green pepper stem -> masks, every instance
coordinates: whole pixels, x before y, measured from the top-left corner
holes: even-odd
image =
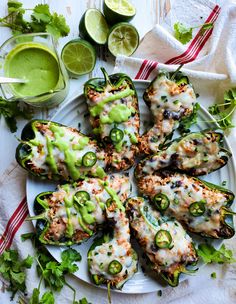
[[[194,269],[190,269],[192,270],[188,269],[185,268],[181,270],[181,273],[188,274],[190,275],[196,273],[198,270],[198,268]]]
[[[172,76],[171,76],[170,80],[174,80],[175,78],[175,77],[180,70],[184,65],[185,64],[181,64],[176,70]]]
[[[221,209],[223,214],[226,215],[236,215],[236,212],[233,212],[233,211],[226,208],[227,207],[222,207]]]
[[[42,219],[46,219],[46,217],[45,213],[41,213],[41,214],[35,216],[29,217],[26,218],[25,221],[29,221]]]
[[[108,73],[106,72],[105,68],[101,67],[101,70],[103,74],[105,79],[106,85],[110,85],[112,88],[112,83],[110,81]]]
[[[112,303],[111,300],[111,293],[110,284],[112,283],[108,282],[107,285],[107,289],[108,303],[111,304]]]

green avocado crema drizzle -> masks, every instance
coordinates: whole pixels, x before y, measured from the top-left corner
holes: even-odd
[[[73,145],[71,152],[69,147],[68,144],[63,141],[63,137],[65,134],[64,130],[60,127],[53,124],[50,124],[50,130],[54,133],[55,139],[54,141],[50,138],[46,136],[46,142],[48,153],[46,157],[46,162],[49,166],[51,169],[53,174],[58,174],[57,164],[55,159],[53,155],[53,148],[56,147],[61,151],[64,152],[65,160],[65,164],[67,168],[72,179],[76,180],[80,178],[81,175],[77,167],[79,165],[81,165],[74,152],[74,150],[83,150],[85,146],[87,146],[89,142],[89,138],[85,136],[84,137],[80,136],[78,143]],[[36,144],[35,139],[32,144]],[[101,174],[100,170],[99,173]]]
[[[100,115],[100,120],[102,124],[109,124],[116,123],[120,123],[128,121],[129,117],[134,113],[135,113],[135,109],[132,107],[129,108],[129,107],[124,104],[120,104],[113,106],[108,115]]]
[[[114,94],[108,97],[100,102],[96,105],[91,108],[90,109],[90,113],[93,117],[98,116],[102,112],[105,105],[106,104],[113,101],[130,96],[133,96],[135,93],[135,91],[129,88],[126,88],[126,89],[116,94]]]
[[[116,202],[117,206],[121,211],[125,211],[125,208],[120,200],[118,195],[117,194],[114,190],[115,189],[113,189],[109,187],[108,186],[107,182],[103,182],[101,181],[102,186],[103,186],[106,191],[110,196],[112,199],[113,200]]]
[[[68,221],[66,229],[66,234],[68,237],[72,237],[74,233],[74,229],[73,225],[71,221],[71,208],[73,207],[79,212],[80,216],[78,217],[78,221],[82,229],[90,235],[92,235],[93,231],[89,229],[86,225],[94,224],[95,220],[95,219],[90,213],[96,210],[96,207],[92,201],[87,201],[83,204],[76,204],[77,200],[76,201],[76,196],[74,196],[70,198],[66,197],[64,199],[67,217]],[[61,187],[69,194],[70,189],[69,185],[65,185]]]
[[[73,199],[70,199],[66,197],[64,199],[66,211],[67,216],[68,220],[66,228],[66,236],[70,237],[69,238],[73,236],[74,232],[74,228],[72,223],[71,222],[71,209],[70,209],[73,205]]]

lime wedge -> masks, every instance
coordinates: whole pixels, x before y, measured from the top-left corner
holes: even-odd
[[[79,28],[81,38],[88,40],[92,42],[100,45],[104,45],[107,41],[108,34],[109,32],[109,28],[106,21],[104,16],[103,15],[99,10],[95,9],[88,9],[84,14],[81,19],[80,21]]]
[[[104,0],[103,4],[103,8],[104,14],[108,23],[110,24],[114,24],[120,22],[127,22],[131,20],[135,15],[136,11],[135,7],[131,4],[129,0]]]
[[[86,74],[92,71],[95,65],[96,61],[96,52],[94,47],[88,42],[84,40],[80,39],[76,39],[70,41],[63,47],[61,55],[62,60],[66,68],[71,76],[78,76]]]
[[[112,27],[112,28],[108,37],[108,48],[111,53],[115,56],[119,54],[128,56],[132,55],[137,48],[139,44],[139,36],[138,32],[134,26],[128,23],[119,23]]]

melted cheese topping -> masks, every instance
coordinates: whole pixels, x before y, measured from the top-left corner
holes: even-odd
[[[111,163],[117,170],[120,166],[116,164],[124,161],[124,158],[131,160],[133,162],[135,154],[135,150],[133,147],[138,141],[139,129],[140,123],[138,114],[136,110],[138,103],[136,95],[131,95],[126,97],[109,102],[104,104],[100,113],[95,117],[90,114],[90,120],[96,134],[98,133],[101,139],[105,139],[109,138],[111,130],[116,127],[124,132],[124,136],[121,142],[117,144],[113,144],[115,149],[112,152]],[[94,106],[97,105],[107,98],[113,96],[117,93],[111,90],[111,86],[107,86],[104,92],[96,92],[95,95],[88,93],[87,102],[91,113]],[[116,107],[122,105],[129,110],[131,115],[124,121],[118,122],[111,121],[106,123],[102,121],[104,118],[108,118],[110,113],[116,109]],[[123,82],[122,86],[127,86],[127,82]],[[124,165],[122,169],[126,170],[127,169]],[[120,115],[117,111],[117,117]],[[109,152],[111,153],[110,149],[109,147]]]
[[[59,141],[63,147],[67,147],[66,148],[72,156],[74,160],[77,160],[76,164],[78,172],[82,174],[89,171],[96,176],[96,171],[98,167],[105,168],[105,152],[99,151],[97,145],[87,137],[81,134],[77,131],[73,129],[68,127],[60,126],[60,136]],[[70,172],[66,163],[66,159],[65,152],[61,150],[60,145],[57,144],[58,140],[55,134],[50,128],[50,122],[48,125],[44,125],[42,134],[40,131],[40,123],[39,126],[39,130],[36,130],[34,139],[29,141],[29,143],[32,147],[32,151],[30,160],[32,165],[37,168],[41,169],[50,176],[52,169],[46,158],[49,156],[48,141],[52,146],[51,157],[54,159],[57,166],[58,171],[66,180],[68,177],[72,177]],[[96,154],[97,158],[97,162],[93,167],[89,168],[82,167],[81,160],[82,162],[82,157],[88,152],[92,152]],[[87,140],[87,144],[80,145],[81,141],[85,141],[83,140]]]
[[[142,162],[142,174],[146,174],[151,175],[156,171],[167,167],[176,168],[183,171],[194,170],[195,174],[193,175],[205,174],[210,172],[216,170],[222,166],[223,162],[222,158],[226,157],[228,158],[227,152],[221,148],[219,144],[211,133],[192,133],[185,137],[179,141],[174,141],[166,150],[162,151],[147,159]]]
[[[177,173],[165,178],[157,175],[144,177],[139,183],[143,194],[150,196],[152,198],[159,193],[165,194],[168,198],[170,202],[169,208],[164,213],[173,216],[178,220],[183,223],[192,231],[198,233],[203,233],[210,236],[214,236],[215,231],[219,231],[222,227],[222,224],[220,220],[220,208],[227,205],[228,199],[227,194],[216,189],[212,190],[202,183],[191,177]],[[189,206],[195,202],[203,202],[206,210],[202,216],[194,217],[189,212]]]
[[[93,178],[89,179],[72,184],[74,185],[69,184],[58,186],[58,190],[51,195],[48,201],[50,207],[48,208],[47,218],[50,223],[54,222],[55,225],[50,225],[57,229],[57,225],[56,224],[59,218],[63,220],[66,225],[70,224],[74,234],[79,231],[87,232],[90,234],[96,230],[96,226],[104,223],[105,219],[104,210],[106,201],[111,197],[105,189],[101,180]],[[130,185],[129,178],[126,176],[118,174],[114,174],[106,177],[106,182],[110,188],[114,190],[122,203],[126,200],[130,193]],[[90,225],[84,221],[83,216],[76,210],[73,202],[75,193],[79,191],[86,191],[90,196],[90,201],[94,206],[93,210],[89,212],[89,216],[95,219]]]
[[[141,198],[135,198],[128,202],[128,210],[130,207],[131,219],[130,223],[140,244],[151,261],[154,265],[154,269],[158,271],[164,270],[167,271],[170,266],[176,263],[186,265],[196,259],[195,252],[192,245],[192,240],[183,228],[180,223],[175,220],[170,220],[162,218],[160,214],[150,206]],[[172,238],[171,247],[161,249],[156,247],[155,242],[156,233],[160,230],[165,230],[169,232]]]
[[[189,84],[182,86],[178,86],[175,81],[169,79],[164,74],[156,79],[146,91],[147,92],[148,100],[150,103],[150,109],[153,115],[154,119],[154,127],[148,131],[147,135],[149,148],[154,152],[159,150],[159,145],[165,141],[166,136],[170,135],[178,126],[180,121],[184,116],[188,116],[192,113],[194,104],[196,101],[196,97],[193,89],[191,85]]]
[[[108,219],[113,220],[115,224],[114,229],[114,235],[112,239],[108,242],[96,247],[91,253],[89,257],[90,261],[90,268],[89,270],[92,275],[96,275],[103,276],[107,280],[116,285],[125,281],[134,275],[137,270],[137,260],[133,258],[133,250],[130,241],[130,237],[129,222],[124,212],[119,211],[121,210],[116,209],[115,211],[111,212],[107,210],[107,215]],[[122,266],[122,270],[117,274],[113,275],[108,272],[108,267],[110,263],[115,260],[118,261]]]

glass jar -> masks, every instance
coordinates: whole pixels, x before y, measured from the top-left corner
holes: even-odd
[[[67,72],[57,52],[54,39],[51,34],[45,33],[38,33],[34,34],[25,34],[14,36],[4,42],[0,48],[0,76],[25,79],[27,83],[15,84],[0,84],[1,93],[4,98],[10,101],[15,100],[20,100],[30,105],[38,107],[44,107],[48,108],[53,107],[59,104],[64,100],[68,93],[69,87],[69,80]]]

